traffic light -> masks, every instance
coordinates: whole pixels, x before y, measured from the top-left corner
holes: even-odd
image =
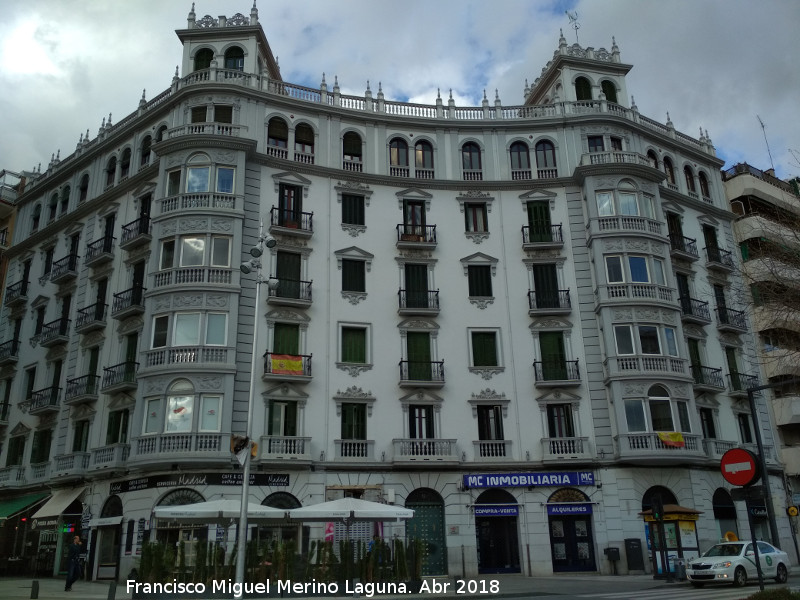
[[[660,495],[652,497],[652,515],[655,521],[659,521],[663,520],[664,514],[664,510],[662,498]]]

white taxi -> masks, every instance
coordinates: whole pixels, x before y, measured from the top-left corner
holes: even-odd
[[[688,561],[686,572],[687,577],[693,586],[700,587],[707,583],[731,583],[736,586],[745,585],[750,580],[758,578],[753,543],[746,541],[732,541],[716,544],[699,557]],[[789,572],[789,561],[787,553],[764,541],[756,541],[763,578],[771,578],[780,583],[786,583]]]

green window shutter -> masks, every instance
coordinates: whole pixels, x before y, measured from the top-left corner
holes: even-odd
[[[545,264],[543,265],[533,265],[534,286],[536,295],[537,306],[540,308],[557,308],[559,305],[558,290],[558,282],[556,269],[556,265],[552,264]]]
[[[282,323],[276,323],[274,329],[273,353],[278,354],[299,355],[299,326],[297,325]]]
[[[366,418],[365,405],[361,404],[348,403],[342,405],[342,429],[341,438],[347,440],[366,440]]]
[[[690,362],[691,366],[696,367],[702,366],[702,363],[700,353],[699,344],[698,340],[690,337],[687,341],[688,345]]]
[[[426,332],[407,332],[407,341],[408,371],[410,379],[415,380],[428,381],[432,378],[430,346],[430,335]]]
[[[545,380],[566,379],[566,357],[563,340],[563,334],[560,332],[542,332],[539,337],[542,361],[542,369]]]
[[[365,261],[348,259],[342,259],[342,291],[361,292],[365,292]]]
[[[530,242],[545,242],[552,241],[552,232],[549,202],[532,202],[527,202],[528,222],[530,230]]]
[[[342,195],[342,222],[346,224],[359,225],[365,225],[364,214],[364,196],[346,195]]]
[[[345,327],[341,329],[342,336],[341,361],[347,363],[357,363],[364,364],[367,362],[366,349],[366,329],[362,328],[353,328]]]
[[[493,296],[492,290],[491,273],[491,267],[488,265],[468,265],[468,276],[469,296],[474,297],[489,297]]]
[[[428,308],[428,269],[427,265],[421,264],[406,264],[404,269],[405,273],[406,299],[406,306],[410,308]]]
[[[497,358],[496,335],[494,332],[472,332],[472,345],[473,365],[477,367],[482,366],[497,366],[498,362]]]

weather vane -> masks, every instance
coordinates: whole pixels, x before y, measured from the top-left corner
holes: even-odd
[[[575,30],[576,36],[576,41],[579,45],[578,32],[579,27],[580,29],[580,25],[578,22],[578,15],[577,11],[569,12],[571,11],[564,11],[568,17],[570,22],[570,26]]]

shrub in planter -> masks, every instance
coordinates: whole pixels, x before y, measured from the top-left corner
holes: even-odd
[[[765,589],[747,597],[747,600],[800,600],[800,593],[794,593],[789,590],[789,588],[782,588]]]

